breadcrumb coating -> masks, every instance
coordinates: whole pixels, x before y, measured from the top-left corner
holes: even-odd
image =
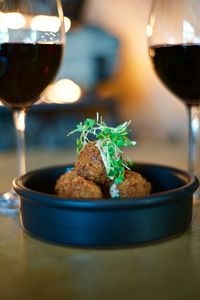
[[[151,183],[150,183],[140,174],[136,172],[130,170],[126,170],[125,173],[125,177],[124,181],[117,185],[117,190],[118,188],[120,197],[137,197],[149,195],[151,192]]]
[[[79,175],[89,180],[93,180],[96,184],[101,185],[105,184],[108,178],[107,177],[105,167],[99,151],[97,147],[95,146],[95,142],[89,142],[89,143],[85,145],[83,149],[81,151],[75,164],[75,169],[78,175]]]
[[[55,187],[55,191],[58,196],[62,198],[92,198],[103,198],[103,195],[99,186],[98,187],[95,183],[80,176],[79,176],[75,170],[72,170],[60,176],[56,183]]]

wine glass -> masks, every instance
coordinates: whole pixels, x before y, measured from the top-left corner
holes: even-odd
[[[31,105],[38,100],[39,96],[52,81],[57,73],[61,61],[65,39],[65,35],[62,8],[60,0],[2,0],[0,3],[0,96],[2,103],[12,111],[16,131],[18,155],[18,175],[25,173],[25,143],[24,139],[26,114]],[[0,196],[0,211],[6,212],[17,210],[19,203],[16,195],[12,189]]]
[[[147,28],[147,34],[149,45],[149,52],[155,71],[165,86],[179,98],[185,105],[188,111],[189,133],[188,162],[188,170],[200,178],[200,120],[199,116],[200,94],[200,0],[154,0],[153,3]]]

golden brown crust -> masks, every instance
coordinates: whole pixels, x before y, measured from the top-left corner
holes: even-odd
[[[55,188],[55,190],[56,194],[60,195],[64,195],[68,193],[69,190],[73,180],[74,179],[77,177],[77,174],[75,170],[72,170],[60,176],[56,183]]]
[[[75,169],[77,172],[77,174],[89,180],[95,181],[94,182],[99,185],[103,185],[107,180],[107,177],[105,167],[99,151],[97,147],[95,146],[95,142],[91,142],[87,144],[86,144],[80,153],[78,158],[75,164]]]
[[[149,195],[151,191],[151,184],[140,174],[136,172],[128,170],[126,170],[125,173],[125,177],[124,181],[117,185],[117,187],[119,191],[120,197],[137,197]]]
[[[75,164],[75,169],[62,175],[57,181],[55,187],[55,191],[58,196],[64,198],[82,198],[84,199],[110,197],[110,190],[113,197],[114,195],[111,187],[116,187],[117,196],[122,198],[127,197],[131,198],[145,196],[151,194],[151,184],[139,173],[129,170],[125,170],[125,179],[119,184],[117,186],[113,185],[107,176],[104,164],[99,151],[94,142],[90,142],[86,144],[80,153],[78,158]]]
[[[55,192],[57,193],[59,197],[66,198],[90,198],[88,199],[95,198],[103,198],[103,196],[100,187],[98,186],[93,182],[85,179],[77,174],[75,170],[73,170],[69,172],[62,175],[57,181],[55,187]]]

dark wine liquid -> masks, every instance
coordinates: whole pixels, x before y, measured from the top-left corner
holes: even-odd
[[[200,100],[200,44],[180,44],[178,45],[169,45],[155,46],[150,48],[150,55],[152,59],[156,72],[165,85],[175,94],[185,102],[190,105],[191,104],[199,104]]]
[[[35,44],[13,43],[4,43],[0,45],[0,98],[5,105],[11,108],[19,108],[28,107],[38,100],[38,98],[41,93],[54,78],[60,65],[62,54],[62,45],[58,44]]]

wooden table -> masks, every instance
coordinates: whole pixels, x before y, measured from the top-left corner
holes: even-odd
[[[191,226],[185,233],[175,238],[162,242],[146,246],[130,247],[122,249],[83,249],[57,246],[45,243],[32,238],[21,229],[19,215],[13,216],[0,216],[0,300],[18,299],[25,300],[39,299],[100,300],[141,300],[145,299],[180,300],[198,299],[200,295],[200,201],[194,202],[193,220]],[[143,146],[130,155],[136,160],[159,162],[184,167],[185,155],[182,145],[167,146],[153,143],[147,147]],[[65,152],[48,153],[45,151],[33,152],[28,156],[29,169],[50,165],[68,162],[74,159],[73,154]],[[1,190],[8,187],[15,170],[15,158],[14,153],[0,155]]]

